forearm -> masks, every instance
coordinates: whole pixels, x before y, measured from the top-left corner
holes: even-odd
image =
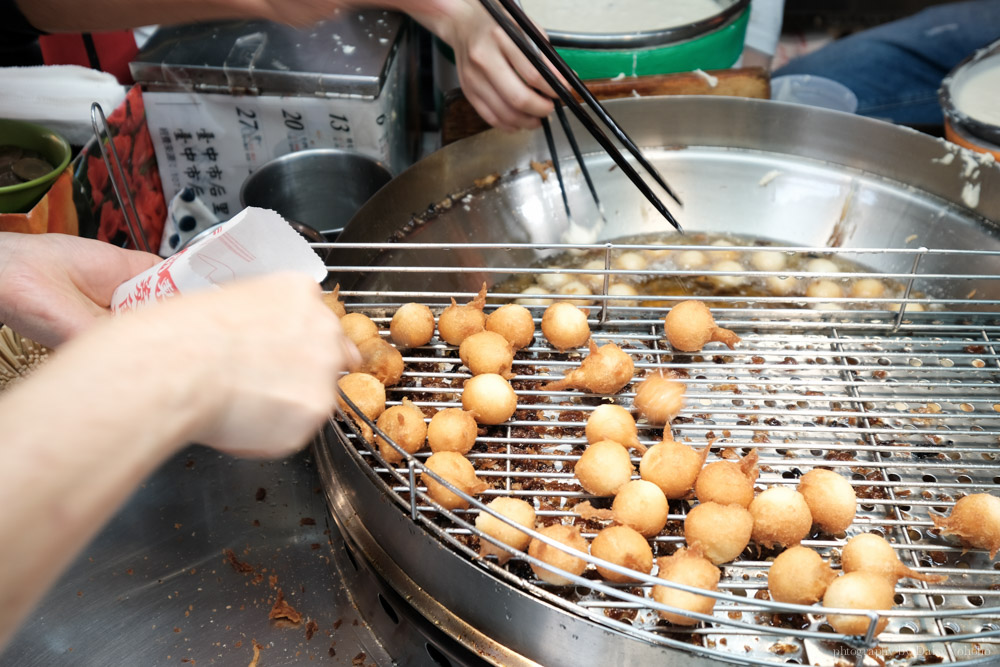
[[[7,509],[0,516],[0,624],[0,647],[53,581],[135,488],[160,462],[183,444],[185,434],[191,432],[194,415],[188,404],[196,397],[183,383],[190,383],[189,376],[165,372],[167,364],[155,358],[155,352],[114,359],[115,345],[95,345],[93,335],[65,347],[30,380],[0,396],[0,504]],[[94,354],[101,354],[107,363],[94,363]]]
[[[469,12],[468,0],[436,0],[429,2],[422,0],[395,0],[399,10],[405,12],[435,35],[450,45],[454,45],[455,33],[468,20]],[[373,4],[378,0],[372,0]]]
[[[308,24],[329,16],[340,7],[378,7],[408,12],[426,25],[440,26],[464,0],[86,0],[15,0],[31,25],[48,32],[79,32],[123,29],[152,24],[174,24],[226,19],[264,19],[298,25]]]
[[[173,24],[233,18],[268,18],[265,12],[270,9],[269,3],[263,0],[78,0],[15,0],[28,21],[38,29],[48,32],[86,32],[125,29],[154,24]]]

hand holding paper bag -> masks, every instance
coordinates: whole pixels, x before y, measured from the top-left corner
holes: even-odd
[[[298,271],[310,276],[318,283],[327,275],[324,265],[304,240],[276,213],[267,209],[247,208],[226,223],[218,227],[213,234],[124,283],[114,292],[111,302],[111,310],[117,313],[135,309],[176,294],[215,287],[229,281],[283,271]]]

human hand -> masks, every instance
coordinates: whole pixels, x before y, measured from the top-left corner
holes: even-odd
[[[356,350],[342,334],[336,317],[322,302],[318,286],[303,274],[288,273],[226,284],[221,290],[187,295],[126,315],[104,327],[104,334],[114,336],[108,348],[131,369],[153,364],[145,359],[153,355],[170,365],[154,375],[172,393],[165,397],[167,405],[179,409],[183,440],[208,444],[233,455],[257,457],[279,457],[297,451],[331,413],[336,401],[336,381],[345,364],[359,362]],[[133,375],[131,382],[143,381]]]
[[[445,12],[430,16],[411,9],[413,16],[454,49],[461,86],[466,97],[483,119],[492,125],[509,131],[535,128],[540,125],[540,119],[553,113],[555,92],[514,43],[477,0],[450,0],[450,5]]]
[[[108,314],[111,295],[118,285],[159,262],[160,258],[152,254],[119,248],[103,242],[59,234],[21,234],[0,232],[0,320],[21,335],[51,347],[57,346]]]
[[[344,348],[336,316],[322,303],[316,283],[302,274],[278,274],[171,299],[142,310],[99,322],[65,344],[28,379],[0,394],[0,502],[18,509],[0,515],[0,596],[0,647],[46,589],[141,480],[184,445],[195,440],[235,455],[279,457],[297,450],[334,409],[337,374],[352,348]]]

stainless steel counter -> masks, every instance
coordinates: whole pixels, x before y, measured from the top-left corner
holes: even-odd
[[[191,447],[170,460],[143,484],[60,579],[0,657],[0,665],[34,666],[83,665],[249,665],[254,658],[254,642],[260,645],[259,667],[317,662],[331,665],[390,664],[387,654],[360,617],[341,581],[337,563],[344,549],[338,530],[329,526],[328,514],[314,465],[308,451],[278,462],[236,460],[202,447]],[[297,626],[268,619],[278,588],[303,618]],[[229,548],[247,572],[241,572],[223,552]],[[316,623],[310,639],[307,635],[308,620]]]

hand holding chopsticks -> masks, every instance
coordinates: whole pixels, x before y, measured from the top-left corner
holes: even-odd
[[[574,114],[584,127],[598,142],[652,205],[680,232],[680,225],[666,207],[581,104],[549,68],[549,62],[601,121],[663,189],[680,205],[679,199],[652,164],[647,161],[634,143],[591,93],[514,0],[480,0],[481,3],[565,104]]]

